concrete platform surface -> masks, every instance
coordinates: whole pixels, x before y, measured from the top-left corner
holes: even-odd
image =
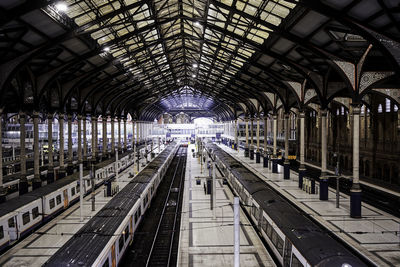
[[[198,158],[193,158],[192,153],[188,153],[183,201],[180,238],[178,260],[178,266],[208,266],[229,267],[233,266],[234,254],[234,249],[233,244],[234,239],[233,216],[233,196],[228,186],[222,183],[221,175],[217,172],[216,201],[216,219],[213,219],[213,213],[211,209],[211,195],[205,194],[204,185],[208,171],[204,165],[201,167]],[[240,234],[240,262],[241,266],[275,266],[274,260],[273,262],[263,244],[243,212],[240,212],[241,229]],[[194,145],[189,145],[189,151],[196,148]],[[200,179],[200,185],[195,184],[197,179]]]

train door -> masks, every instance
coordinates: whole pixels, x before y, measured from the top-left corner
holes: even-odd
[[[283,266],[285,267],[289,267],[291,263],[292,248],[292,244],[286,237],[285,239],[284,251],[283,262]]]
[[[112,267],[116,267],[116,259],[115,246],[115,242],[112,246],[111,250],[112,266]]]
[[[134,228],[133,223],[133,218],[134,217],[130,216],[130,228],[131,242],[132,244],[133,238],[134,229],[133,226]]]
[[[14,217],[9,218],[8,223],[9,231],[10,241],[12,242],[16,240],[18,240],[18,235],[19,235],[18,231],[17,216],[12,216]]]
[[[64,208],[67,208],[69,203],[68,196],[68,189],[66,189],[63,191],[64,199]]]

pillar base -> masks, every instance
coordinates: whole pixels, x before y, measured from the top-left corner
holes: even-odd
[[[301,166],[299,169],[299,175],[298,173],[299,181],[298,186],[300,189],[303,188],[303,176],[304,178],[306,174],[306,170],[305,168]]]
[[[324,200],[324,201],[328,200],[328,191],[329,193],[328,186],[328,179],[326,178],[320,178],[320,194],[319,198],[320,200]]]
[[[2,203],[6,202],[6,193],[7,193],[4,187],[2,185],[0,188],[0,203]]]
[[[47,176],[47,184],[53,183],[54,181],[54,172],[53,167],[49,168],[48,167]]]
[[[87,158],[83,160],[82,165],[83,163],[83,168],[86,169],[88,169],[90,165],[89,162],[90,164],[90,162]]]
[[[357,189],[357,190],[350,189],[350,216],[353,218],[361,218],[361,207],[362,191]]]
[[[250,151],[250,160],[254,160],[254,149],[251,148]]]
[[[278,159],[274,158],[273,160],[272,158],[272,173],[278,173],[278,162],[277,164]]]
[[[105,184],[106,189],[106,193],[107,197],[111,197],[112,195],[112,182],[110,181],[106,181]]]
[[[286,161],[285,159],[284,166],[284,178],[285,180],[289,180],[290,178],[290,165],[289,161]]]
[[[69,176],[73,174],[73,170],[74,168],[72,164],[73,163],[69,163],[67,167],[67,176]]]
[[[247,147],[245,147],[244,154],[245,157],[249,157],[249,148]]]
[[[256,163],[260,163],[261,159],[261,156],[259,151],[257,151],[256,154]]]
[[[268,156],[265,155],[263,158],[263,167],[266,168],[268,167]]]
[[[19,195],[22,195],[28,193],[28,189],[29,185],[27,180],[26,180],[21,181],[20,179],[19,184]]]
[[[40,178],[39,177],[35,177],[33,180],[32,186],[32,190],[34,190],[40,188],[42,186],[42,182]]]
[[[60,168],[58,176],[58,179],[64,178],[66,175],[65,168]]]

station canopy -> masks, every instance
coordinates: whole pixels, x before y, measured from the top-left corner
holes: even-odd
[[[27,64],[35,77],[52,76],[39,92],[38,106],[42,102],[40,94],[44,95],[57,84],[63,97],[50,103],[55,110],[57,105],[69,104],[72,108],[101,113],[129,112],[144,119],[151,119],[170,109],[194,107],[212,111],[226,119],[232,117],[235,110],[243,107],[255,111],[259,109],[250,99],[256,99],[265,108],[271,108],[279,101],[288,107],[298,102],[299,95],[292,83],[303,83],[307,79],[310,87],[316,85],[309,82],[313,76],[323,77],[331,68],[331,61],[357,62],[373,41],[368,40],[360,33],[364,27],[375,29],[381,28],[386,35],[397,39],[399,28],[392,25],[397,19],[390,14],[395,12],[395,4],[376,4],[374,0],[356,1],[239,0],[162,0],[158,1],[118,0],[13,1],[5,0],[0,6],[4,16],[1,23],[4,38],[12,35],[4,30],[22,26],[32,34],[19,39],[15,33],[2,53],[5,63],[25,54],[34,52]],[[375,57],[380,58],[385,54],[373,46]],[[393,69],[392,62],[379,68]],[[342,80],[341,76],[334,74],[332,79]],[[275,102],[267,93],[272,93],[277,97]],[[380,22],[372,20],[372,16],[382,18]],[[377,69],[375,63],[371,61],[370,69]],[[48,100],[54,98],[51,92],[46,94]],[[325,92],[326,98],[334,93]]]

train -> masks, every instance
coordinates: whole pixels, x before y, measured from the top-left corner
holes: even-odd
[[[12,245],[24,237],[79,200],[80,193],[79,178],[79,172],[56,181],[55,182],[15,198],[11,199],[4,203],[0,204],[0,252]],[[98,187],[106,181],[113,179],[115,176],[115,162],[111,160],[107,160],[98,164],[95,173],[94,186]],[[134,160],[132,153],[128,153],[119,160],[118,171],[121,172],[133,164]],[[89,171],[84,171],[84,195],[88,194],[92,188]]]
[[[117,266],[127,248],[133,239],[135,231],[148,207],[179,146],[176,142],[172,142],[155,158],[143,169],[91,219],[46,262],[43,266],[94,266],[113,267]]]
[[[207,143],[206,147],[211,156],[214,158],[219,169],[235,193],[239,198],[242,205],[249,215],[253,224],[257,229],[270,248],[276,258],[282,266],[302,266],[306,267],[313,266],[342,266],[351,267],[373,265],[360,256],[353,253],[329,233],[306,216],[271,188],[261,179],[235,159],[216,145],[212,143]]]

